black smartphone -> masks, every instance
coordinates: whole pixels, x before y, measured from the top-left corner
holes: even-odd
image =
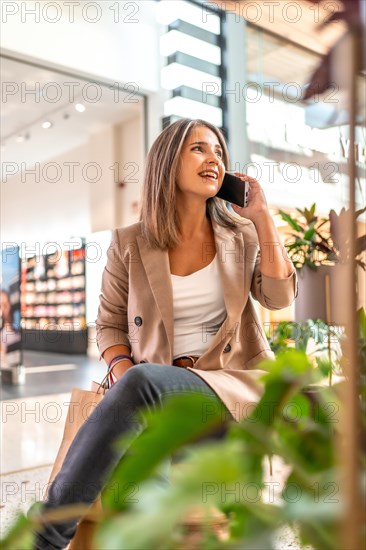
[[[248,204],[248,182],[242,180],[238,177],[228,172],[226,172],[220,189],[216,196],[241,207],[246,207]]]

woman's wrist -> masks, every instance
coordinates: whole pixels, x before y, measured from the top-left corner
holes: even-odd
[[[111,373],[117,378],[121,377],[126,371],[134,365],[133,359],[129,360],[126,358],[119,360],[115,362],[111,369],[108,371]]]
[[[251,220],[254,224],[257,230],[260,229],[262,224],[264,223],[271,226],[273,223],[273,219],[268,209],[269,208],[263,208],[262,210],[258,211],[253,219]]]
[[[113,375],[118,378],[127,370],[134,364],[133,358],[128,355],[121,354],[116,356],[111,359],[108,365],[108,373]]]
[[[133,364],[133,360],[131,356],[123,354],[119,354],[121,355],[114,356],[109,362],[108,365],[108,369],[109,369],[113,368],[114,364],[119,361],[122,360],[126,359],[132,362]]]

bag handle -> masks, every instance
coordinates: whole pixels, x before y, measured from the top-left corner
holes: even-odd
[[[95,392],[97,394],[101,393],[100,392],[100,389],[103,388],[103,395],[105,392],[106,389],[107,391],[106,383],[109,373],[107,373],[102,380],[98,385],[98,387]]]
[[[113,371],[115,365],[113,365],[111,369],[108,368],[106,374],[98,386],[98,388],[96,391],[97,394],[99,394],[100,387],[101,388],[103,388],[105,390],[110,389],[109,384],[109,377],[110,375]],[[106,391],[102,392],[105,393],[105,392]]]

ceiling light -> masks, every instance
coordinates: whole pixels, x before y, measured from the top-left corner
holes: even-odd
[[[84,105],[80,103],[79,103],[75,105],[75,110],[76,110],[81,113],[85,111],[86,109]]]
[[[49,121],[44,121],[42,124],[42,128],[44,129],[48,129],[52,127],[52,123]]]
[[[24,138],[25,139],[23,135],[18,135],[15,140],[16,140],[17,143],[21,143],[24,142]]]

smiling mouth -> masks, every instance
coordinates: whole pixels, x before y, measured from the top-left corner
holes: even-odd
[[[205,179],[209,179],[213,181],[217,181],[218,179],[218,173],[209,171],[205,171],[198,174]]]

